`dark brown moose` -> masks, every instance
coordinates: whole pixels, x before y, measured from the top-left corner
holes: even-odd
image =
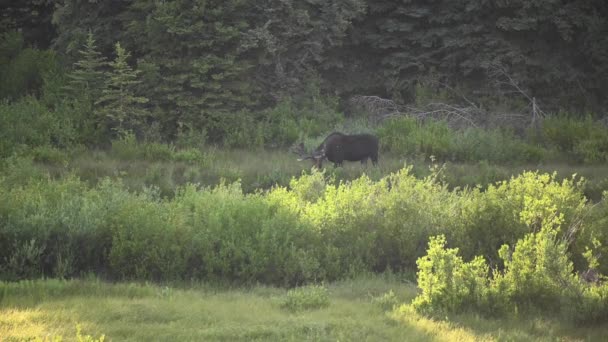
[[[306,153],[302,142],[296,147],[294,152],[300,156],[299,161],[310,159],[316,167],[321,168],[323,160],[326,159],[334,163],[334,167],[342,166],[343,161],[361,161],[362,164],[366,164],[368,159],[371,159],[373,164],[377,166],[378,158],[379,141],[376,136],[369,134],[360,134],[348,135],[338,132],[333,132],[325,138],[325,140],[311,153]]]

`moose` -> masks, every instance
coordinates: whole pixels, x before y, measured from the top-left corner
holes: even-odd
[[[324,158],[334,163],[334,167],[342,166],[343,161],[361,161],[362,164],[366,164],[368,159],[372,160],[373,165],[377,165],[378,159],[379,140],[376,136],[369,134],[360,134],[348,135],[338,132],[333,132],[327,136],[324,140],[315,150],[310,153],[306,153],[302,142],[296,147],[294,152],[300,156],[299,161],[310,159],[317,168],[321,168]]]

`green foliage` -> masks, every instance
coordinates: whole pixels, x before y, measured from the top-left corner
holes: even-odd
[[[400,102],[409,102],[429,98],[421,95],[420,81],[436,75],[441,84],[461,84],[465,94],[478,92],[481,88],[495,95],[514,90],[494,81],[501,81],[493,72],[493,65],[499,64],[506,67],[509,74],[528,95],[541,98],[548,103],[565,105],[579,109],[595,105],[589,97],[599,97],[606,82],[601,76],[605,69],[608,61],[600,52],[606,49],[607,40],[599,37],[608,25],[607,19],[598,19],[598,13],[606,14],[607,8],[599,4],[590,5],[583,1],[569,2],[566,7],[560,2],[545,0],[533,4],[520,0],[502,2],[498,4],[469,0],[465,1],[401,2],[378,0],[369,2],[365,15],[359,17],[349,34],[341,53],[337,53],[335,62],[341,77],[339,85],[347,84],[351,93],[368,94],[380,90],[385,96]],[[358,62],[337,64],[350,57]],[[573,74],[583,75],[584,82],[577,81]],[[565,51],[578,51],[571,55]],[[442,94],[432,94],[437,99]],[[477,18],[473,23],[471,17]]]
[[[398,299],[392,289],[380,296],[374,297],[372,299],[372,303],[379,307],[383,310],[385,311],[392,310],[398,305]]]
[[[176,149],[175,145],[153,142],[145,142],[141,143],[137,142],[135,136],[131,133],[125,133],[118,139],[112,141],[112,147],[110,154],[118,159],[127,161],[132,160],[161,161],[167,162],[172,161],[183,162],[188,164],[205,165],[210,164],[211,156],[197,148]]]
[[[17,152],[30,148],[45,146],[59,146],[64,147],[72,145],[78,138],[78,134],[75,130],[74,124],[69,113],[55,111],[51,111],[38,100],[31,97],[25,97],[13,103],[0,102],[0,157],[5,157]]]
[[[57,165],[61,166],[67,164],[69,159],[67,154],[65,150],[61,150],[53,147],[47,146],[39,146],[34,148],[28,153],[33,157],[33,161],[37,162],[44,163],[51,165]]]
[[[111,244],[110,219],[125,202],[129,195],[118,186],[109,182],[103,182],[95,189],[86,189],[85,184],[72,178],[57,182],[33,181],[24,187],[4,188],[8,184],[0,183],[3,189],[0,204],[0,216],[2,220],[0,227],[0,260],[7,261],[14,257],[13,252],[15,247],[25,252],[19,255],[35,255],[29,252],[37,249],[43,253],[29,269],[36,268],[38,276],[73,276],[91,271],[103,274],[108,265],[108,254]],[[15,261],[26,260],[32,261],[31,257],[21,258]],[[18,279],[27,275],[17,274]]]
[[[525,172],[521,175],[493,185],[489,185],[484,192],[480,192],[476,189],[465,197],[460,214],[460,220],[462,224],[454,235],[459,241],[459,245],[463,254],[466,258],[471,258],[475,255],[483,255],[495,264],[499,261],[497,251],[504,243],[513,244],[521,237],[532,231],[538,230],[541,226],[554,225],[562,225],[566,227],[575,224],[584,213],[586,200],[581,194],[582,182],[571,179],[564,179],[561,183],[557,181],[555,174],[540,174],[536,172]],[[565,237],[569,232],[561,232]]]
[[[0,263],[5,278],[16,279],[27,277],[73,277],[91,272],[115,279],[167,281],[214,280],[226,282],[298,285],[314,281],[339,279],[364,272],[380,272],[388,269],[400,272],[413,269],[417,258],[426,255],[424,245],[430,236],[445,235],[466,258],[482,254],[471,263],[465,263],[455,250],[444,251],[439,239],[432,253],[418,262],[421,286],[429,289],[419,307],[433,312],[436,302],[443,311],[478,309],[491,313],[510,311],[502,303],[500,292],[482,291],[486,278],[479,276],[490,267],[504,272],[501,288],[511,288],[515,278],[537,279],[536,267],[565,271],[532,284],[541,292],[575,269],[572,263],[566,269],[558,255],[565,251],[546,243],[522,238],[541,229],[552,229],[551,241],[569,238],[575,231],[561,232],[556,227],[578,224],[586,209],[580,190],[573,180],[557,182],[555,176],[528,172],[484,190],[451,190],[441,182],[441,169],[435,166],[427,178],[417,179],[408,167],[374,182],[366,175],[354,180],[338,182],[317,171],[292,179],[287,187],[275,187],[265,192],[244,193],[239,183],[223,184],[209,189],[187,184],[169,195],[163,187],[150,187],[139,193],[129,192],[122,183],[106,179],[93,187],[75,178],[56,180],[42,178],[16,184],[12,174],[19,171],[7,166],[6,177],[0,180]],[[579,241],[569,249],[571,253],[582,254],[595,236],[602,243],[603,236],[578,234]],[[505,244],[516,246],[512,258],[498,262],[498,249]],[[600,232],[602,228],[583,220],[582,225]],[[526,292],[508,300],[526,301]],[[596,220],[606,215],[604,210],[593,213]],[[577,264],[577,271],[585,270],[588,264]],[[549,293],[546,301],[563,296]],[[530,276],[519,275],[534,269]],[[533,264],[518,264],[530,259]],[[600,304],[594,312],[603,312]]]
[[[89,32],[86,40],[83,46],[83,49],[78,51],[80,59],[74,63],[72,71],[67,74],[68,82],[64,89],[68,95],[75,99],[79,99],[93,102],[101,96],[104,85],[104,76],[103,69],[107,64],[106,60],[99,51],[94,38],[92,32]]]
[[[567,154],[571,159],[588,163],[602,163],[608,161],[608,138],[606,134],[606,128],[599,123],[588,117],[582,120],[562,115],[547,118],[543,121],[542,128],[543,138],[547,144],[554,147]]]
[[[433,312],[455,312],[483,307],[486,300],[488,284],[487,276],[489,269],[483,257],[476,257],[473,261],[465,263],[459,255],[457,248],[446,248],[446,240],[444,235],[429,238],[429,245],[426,256],[417,259],[418,271],[417,278],[419,287],[422,291],[415,299],[412,304],[417,310],[428,313]]]
[[[545,148],[534,145],[516,137],[507,130],[491,130],[471,127],[459,130],[450,128],[445,121],[433,121],[421,122],[408,116],[386,120],[377,130],[382,143],[383,149],[393,152],[413,156],[419,155],[434,156],[442,160],[449,160],[461,162],[482,161],[501,163],[517,162],[519,163],[543,161],[548,154]]]
[[[295,312],[325,308],[330,305],[328,290],[324,286],[314,285],[296,288],[288,291],[287,294],[280,304],[281,307],[291,312]]]
[[[118,132],[124,134],[125,130],[132,129],[143,125],[146,113],[141,107],[141,104],[148,103],[148,98],[134,95],[134,87],[141,82],[138,78],[140,71],[134,70],[127,64],[127,60],[131,55],[117,42],[115,46],[116,56],[115,60],[109,63],[110,68],[110,72],[105,75],[105,84],[101,92],[101,97],[96,100],[95,104],[100,106],[99,112],[95,114],[103,116],[96,119],[103,123],[102,126],[109,127]]]
[[[98,339],[97,339],[90,335],[82,335],[82,329],[80,325],[76,325],[76,337],[78,342],[104,342],[105,340],[105,335],[102,334]]]
[[[501,247],[499,253],[504,262],[504,270],[490,274],[484,258],[478,257],[469,262],[464,262],[458,254],[458,249],[446,249],[446,239],[442,236],[431,238],[426,256],[418,259],[418,284],[422,291],[412,304],[417,310],[427,313],[452,313],[466,311],[475,311],[487,314],[498,315],[526,313],[541,313],[560,316],[580,322],[595,323],[602,321],[601,315],[608,309],[605,299],[608,292],[608,284],[586,285],[578,279],[568,252],[566,242],[557,238],[558,231],[549,225],[529,234],[517,241],[512,251],[507,244]]]
[[[594,269],[605,275],[608,275],[608,196],[608,191],[604,191],[601,201],[594,205],[583,219],[583,226],[579,233],[579,237],[575,240],[574,245],[575,251],[583,256],[583,258],[574,258],[574,262],[578,269],[585,270],[588,268]]]
[[[16,100],[24,96],[39,94],[46,74],[56,71],[59,67],[59,62],[55,52],[48,50],[40,50],[35,48],[25,47],[25,43],[22,34],[17,32],[3,32],[0,36],[0,99],[5,99]]]

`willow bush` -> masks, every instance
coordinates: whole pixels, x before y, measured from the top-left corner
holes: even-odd
[[[107,179],[92,187],[74,177],[57,180],[41,177],[15,186],[9,174],[0,181],[0,264],[3,278],[70,277],[93,272],[112,279],[172,281],[213,279],[241,283],[259,282],[271,284],[293,285],[316,281],[337,279],[362,272],[391,270],[406,271],[416,268],[416,259],[426,254],[426,244],[430,236],[443,235],[468,259],[481,254],[492,268],[502,269],[508,267],[498,252],[502,244],[515,245],[518,240],[554,221],[563,228],[556,233],[560,239],[577,239],[567,247],[570,254],[579,258],[575,270],[582,271],[586,265],[581,256],[595,240],[605,245],[605,227],[594,222],[605,217],[606,208],[596,206],[590,215],[578,182],[574,180],[555,181],[555,175],[526,172],[507,181],[490,186],[483,192],[478,189],[450,189],[441,179],[439,168],[425,179],[417,179],[406,167],[375,182],[364,176],[350,182],[337,182],[320,171],[291,179],[289,186],[248,194],[244,193],[239,183],[205,187],[190,184],[179,188],[175,196],[166,199],[156,187],[138,193],[130,192],[121,182]]]

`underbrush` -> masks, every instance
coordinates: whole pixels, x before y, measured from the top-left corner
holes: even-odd
[[[422,179],[416,178],[408,167],[375,181],[364,175],[351,181],[339,182],[321,172],[313,172],[291,180],[288,186],[277,186],[265,192],[244,193],[239,183],[224,183],[214,187],[190,185],[180,186],[173,197],[163,197],[157,187],[147,187],[141,192],[132,192],[119,180],[106,179],[92,187],[72,176],[57,180],[41,177],[16,187],[10,178],[0,180],[0,265],[4,279],[22,279],[42,276],[71,277],[92,272],[116,279],[182,280],[191,279],[225,279],[244,283],[299,284],[315,281],[336,279],[363,271],[403,270],[414,269],[416,259],[424,254],[428,236],[444,234],[459,247],[466,259],[481,254],[498,265],[500,245],[513,243],[558,214],[565,227],[582,227],[570,251],[578,271],[587,265],[582,255],[595,239],[606,246],[605,226],[599,224],[606,214],[604,202],[592,207],[588,206],[581,192],[582,183],[573,179],[558,181],[554,175],[526,172],[507,181],[488,186],[482,191],[477,188],[451,189],[442,180],[440,168]]]
[[[400,117],[387,120],[377,130],[384,149],[396,153],[408,155],[419,155],[434,156],[440,160],[447,160],[459,162],[472,162],[485,161],[493,163],[524,163],[539,162],[556,158],[554,154],[547,148],[516,136],[507,129],[487,129],[472,127],[461,129],[453,129],[444,121],[421,121],[408,117]]]
[[[245,193],[239,182],[224,182],[212,187],[190,184],[178,186],[172,196],[163,196],[159,187],[147,186],[135,193],[119,179],[105,178],[93,186],[73,176],[56,178],[24,168],[27,181],[19,180],[21,167],[20,159],[15,159],[0,180],[0,274],[5,281],[44,277],[69,278],[92,274],[115,280],[177,282],[205,280],[241,284],[258,283],[291,286],[335,280],[367,272],[408,272],[417,268],[433,280],[419,279],[420,287],[434,289],[425,301],[417,304],[424,312],[474,310],[496,315],[521,311],[550,310],[583,322],[599,321],[605,312],[606,289],[581,284],[576,274],[592,268],[598,275],[606,274],[608,235],[605,222],[608,216],[606,199],[591,205],[583,195],[584,181],[576,177],[558,180],[555,173],[524,172],[518,176],[480,188],[451,188],[445,181],[444,169],[435,165],[424,178],[414,177],[411,166],[374,179],[364,175],[349,181],[338,180],[336,172],[313,171],[291,179],[286,186],[275,186],[265,191]],[[418,260],[431,250],[437,251],[439,266],[425,270]],[[426,250],[428,238],[442,234],[446,240],[435,240],[433,249]],[[393,305],[390,297],[378,299],[381,306]],[[306,295],[293,292],[295,300]]]
[[[604,323],[608,313],[608,283],[587,283],[574,272],[574,266],[567,251],[568,247],[566,240],[557,238],[559,221],[549,222],[537,232],[528,233],[514,244],[514,248],[504,244],[498,251],[504,265],[504,269],[495,269],[491,274],[484,256],[478,256],[465,263],[457,248],[447,248],[445,236],[431,237],[426,256],[418,259],[418,284],[422,292],[413,302],[414,308],[423,313],[436,314],[474,312],[493,317],[503,317],[507,315],[530,314],[541,314],[579,323],[594,324]]]

